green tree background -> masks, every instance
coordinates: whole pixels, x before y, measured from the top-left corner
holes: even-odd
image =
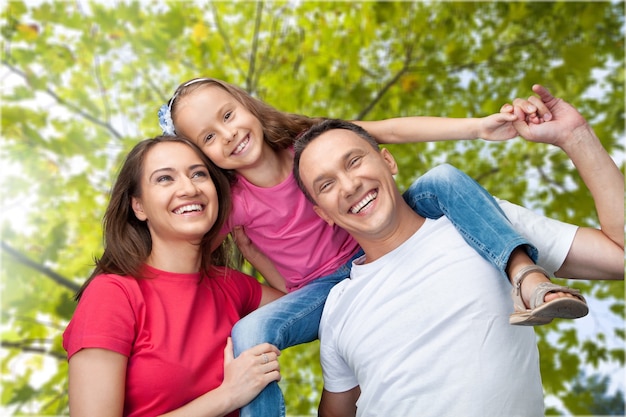
[[[2,7],[2,138],[1,223],[2,347],[2,406],[7,413],[49,415],[67,415],[67,366],[60,336],[74,309],[73,293],[91,271],[94,257],[101,252],[101,220],[113,178],[123,155],[139,140],[159,134],[156,112],[180,82],[198,76],[214,76],[241,86],[252,94],[285,111],[350,119],[379,119],[407,115],[482,116],[499,111],[500,105],[519,96],[528,97],[532,83],[540,82],[576,106],[592,123],[606,148],[624,168],[624,2],[241,2],[55,1],[3,2]],[[463,169],[493,194],[570,223],[598,226],[591,198],[568,159],[556,149],[516,139],[505,143],[474,141],[402,145],[391,147],[400,164],[399,184],[404,187],[428,168],[445,161]],[[590,316],[573,322],[561,321],[536,329],[548,414],[594,414],[597,410],[616,415],[625,413],[623,397],[608,381],[624,381],[624,282],[580,281],[574,282],[592,302]],[[317,342],[287,350],[281,358],[284,390],[291,415],[314,415],[321,387]],[[571,395],[589,388],[591,395]]]

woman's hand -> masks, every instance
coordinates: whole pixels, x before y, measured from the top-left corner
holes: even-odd
[[[277,359],[281,352],[273,345],[266,343],[258,345],[243,352],[239,357],[235,358],[231,338],[228,338],[227,344],[224,353],[224,380],[220,388],[229,392],[232,397],[237,399],[238,404],[235,404],[235,408],[240,408],[247,404],[259,394],[270,382],[281,380],[280,367]]]

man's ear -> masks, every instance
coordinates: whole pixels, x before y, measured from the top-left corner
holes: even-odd
[[[316,205],[314,205],[313,208],[316,214],[323,220],[332,227],[335,223],[334,222],[326,213],[323,209]]]
[[[383,158],[383,159],[390,169],[392,175],[396,175],[398,172],[398,167],[394,157],[392,155],[388,149],[384,148],[382,148],[380,152]]]
[[[133,211],[135,215],[138,220],[143,221],[147,220],[147,216],[144,212],[142,202],[136,197],[132,197],[131,204]]]

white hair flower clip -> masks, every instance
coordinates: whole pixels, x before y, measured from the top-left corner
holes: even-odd
[[[171,109],[169,104],[165,104],[160,107],[158,112],[159,124],[162,129],[163,135],[170,136],[175,136],[175,130],[173,122],[171,115]]]

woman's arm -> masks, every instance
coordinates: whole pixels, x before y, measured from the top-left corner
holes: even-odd
[[[362,127],[375,137],[379,143],[391,144],[453,140],[464,140],[480,138],[487,140],[500,141],[510,139],[519,135],[511,123],[517,118],[509,113],[497,113],[483,118],[454,118],[432,117],[410,117],[394,118],[377,121],[354,121],[354,123]]]
[[[118,353],[108,350],[91,348],[81,350],[73,355],[69,361],[69,404],[71,417],[121,417],[123,412],[127,357]]]
[[[240,408],[254,398],[270,382],[280,380],[279,365],[277,359],[281,352],[277,348],[267,343],[256,346],[244,352],[237,359],[233,357],[232,343],[229,337],[224,353],[224,380],[219,387],[202,395],[189,403],[164,415],[170,417],[183,416],[187,417],[202,416],[208,417],[225,415]],[[121,417],[123,413],[127,357],[116,352],[103,349],[90,348],[80,350],[69,359],[69,394],[70,416],[75,417]]]
[[[254,268],[261,273],[261,274],[271,287],[280,291],[284,294],[287,293],[285,280],[280,272],[276,268],[272,261],[252,243],[245,233],[242,227],[235,227],[232,232],[235,243],[243,255]],[[264,296],[267,295],[271,297],[273,295],[264,293]],[[275,298],[267,300],[267,302],[275,300]],[[263,301],[261,305],[264,305]]]
[[[261,307],[285,295],[285,293],[273,288],[266,285],[262,285],[262,297],[260,302],[259,307]]]
[[[277,358],[280,354],[277,348],[267,343],[259,345],[245,351],[235,359],[233,352],[232,342],[229,337],[224,353],[224,381],[219,387],[206,393],[176,410],[163,415],[161,417],[204,417],[223,416],[240,408],[251,401],[270,382],[280,380],[279,366]]]

